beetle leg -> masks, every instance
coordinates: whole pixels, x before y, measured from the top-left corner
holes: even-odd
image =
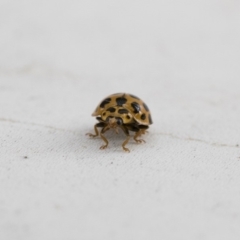
[[[102,129],[100,133],[100,135],[103,140],[106,144],[101,146],[100,149],[106,149],[108,145],[108,141],[104,135],[103,135],[108,129],[109,131],[109,127],[107,126],[106,126],[103,128]]]
[[[133,137],[136,142],[139,143],[143,143],[144,142],[145,144],[145,140],[141,139],[136,139],[139,137],[143,134],[145,134],[145,130],[141,130],[141,128],[139,131],[135,133],[134,137]]]
[[[130,150],[124,146],[128,143],[128,142],[130,138],[129,132],[127,128],[123,126],[121,126],[121,128],[123,131],[127,136],[126,140],[122,143],[122,147],[124,151],[129,152],[130,152]]]
[[[139,135],[140,136],[143,134],[148,133],[147,129],[150,127],[143,125],[139,125],[140,132]]]
[[[91,137],[97,137],[99,134],[98,129],[96,128],[101,127],[105,127],[106,124],[102,122],[100,122],[94,125],[95,134],[89,133],[87,133],[85,134]]]
[[[142,137],[140,136],[146,133],[147,133],[148,126],[143,125],[139,125],[129,124],[130,125],[125,125],[124,127],[129,130],[135,132],[135,134],[133,138],[137,143],[139,143],[146,142],[142,139],[138,139],[138,137]]]
[[[122,147],[124,151],[129,152],[130,152],[130,150],[124,146],[128,143],[128,142],[130,138],[130,136],[127,136],[127,139],[123,142]]]

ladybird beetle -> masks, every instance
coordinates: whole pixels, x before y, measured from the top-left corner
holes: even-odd
[[[95,116],[98,121],[98,123],[94,125],[95,134],[87,133],[90,137],[95,137],[99,135],[98,128],[101,128],[100,136],[105,143],[105,145],[101,146],[100,149],[105,149],[108,145],[108,141],[104,135],[104,133],[110,129],[115,130],[118,134],[118,129],[122,129],[122,130],[127,136],[126,140],[122,143],[122,147],[124,151],[129,152],[131,151],[125,147],[128,142],[130,138],[129,130],[135,132],[133,139],[138,143],[146,142],[142,139],[137,138],[144,134],[149,127],[149,125],[153,123],[149,109],[145,103],[141,99],[134,95],[125,93],[117,93],[109,96],[102,100],[93,113],[92,116]]]

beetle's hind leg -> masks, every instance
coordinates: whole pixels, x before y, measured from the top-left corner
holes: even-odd
[[[146,129],[148,129],[148,126],[143,125],[139,125],[136,127],[135,125],[134,129],[132,125],[132,129],[135,133],[134,137],[132,138],[138,143],[145,143],[145,140],[141,139],[138,138],[140,137],[144,134],[146,133]]]
[[[145,134],[145,132],[142,132],[141,128],[138,132],[136,132],[133,138],[137,143],[145,143],[145,140],[141,139],[136,139],[139,137],[143,134]]]
[[[85,134],[91,137],[97,137],[99,134],[99,132],[97,128],[100,127],[104,127],[107,125],[105,123],[101,122],[98,123],[94,125],[95,134],[89,133],[87,133]]]

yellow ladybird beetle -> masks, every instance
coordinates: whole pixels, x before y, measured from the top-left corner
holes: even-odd
[[[128,142],[130,138],[129,130],[135,132],[133,139],[138,143],[146,142],[142,139],[138,139],[143,133],[144,135],[147,128],[148,130],[149,125],[153,123],[149,109],[145,103],[141,99],[134,95],[125,93],[117,93],[109,96],[102,100],[93,113],[92,116],[95,116],[98,121],[98,123],[94,125],[95,134],[87,133],[90,137],[95,137],[99,135],[98,128],[101,128],[100,135],[102,139],[105,143],[105,145],[101,146],[100,149],[105,149],[108,145],[108,141],[104,135],[104,133],[110,129],[115,130],[117,134],[119,127],[125,133],[127,137],[125,141],[121,144],[124,151],[129,152],[131,151],[125,147]]]

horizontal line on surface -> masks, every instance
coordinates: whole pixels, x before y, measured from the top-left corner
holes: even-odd
[[[205,141],[205,140],[188,137],[187,138],[183,138],[176,135],[169,133],[165,133],[161,132],[159,133],[155,133],[155,134],[167,136],[177,139],[187,141],[193,141],[202,143],[207,144],[212,146],[223,147],[240,148],[240,145],[238,144],[232,145],[234,144],[217,143],[213,143]],[[51,129],[58,131],[62,131],[69,132],[73,134],[76,134],[76,132],[70,130],[64,129],[42,124],[30,122],[26,122],[17,120],[2,118],[0,118],[0,121],[4,122],[20,124],[35,126]]]

